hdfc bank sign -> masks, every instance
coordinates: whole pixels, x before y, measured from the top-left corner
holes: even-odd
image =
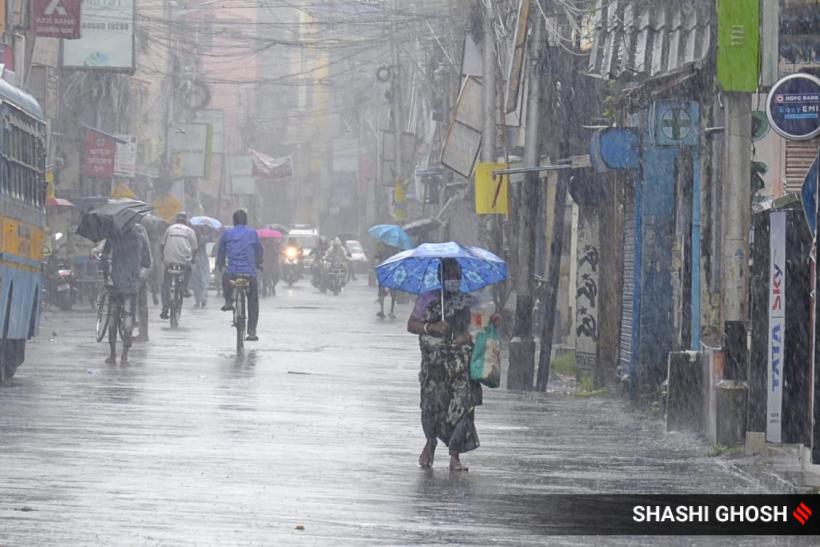
[[[77,39],[81,37],[80,28],[81,0],[32,0],[32,22],[35,35],[39,37],[48,37],[66,39]]]

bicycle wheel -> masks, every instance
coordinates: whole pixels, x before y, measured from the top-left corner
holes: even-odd
[[[245,297],[244,290],[237,289],[235,300],[235,315],[236,337],[236,348],[238,353],[243,352],[246,324],[245,301]]]
[[[108,304],[109,296],[107,290],[104,290],[99,293],[97,307],[96,332],[96,342],[102,342],[105,337],[106,336],[109,324]]]
[[[178,281],[175,275],[172,280],[171,289],[170,323],[171,328],[177,328],[179,324],[179,315],[181,306],[178,301],[180,292],[179,291]]]

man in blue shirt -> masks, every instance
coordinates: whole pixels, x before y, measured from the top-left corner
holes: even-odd
[[[247,227],[247,213],[243,210],[238,210],[233,213],[233,227],[225,231],[219,240],[216,263],[216,267],[223,273],[222,280],[225,303],[221,311],[233,311],[233,287],[230,282],[238,277],[247,277],[250,281],[250,285],[247,291],[248,307],[248,341],[258,341],[256,331],[258,322],[259,306],[256,270],[261,268],[263,261],[262,249],[256,230]]]

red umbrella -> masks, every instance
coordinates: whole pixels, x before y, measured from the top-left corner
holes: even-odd
[[[257,233],[260,238],[267,239],[283,239],[284,235],[281,232],[267,228],[257,229]]]

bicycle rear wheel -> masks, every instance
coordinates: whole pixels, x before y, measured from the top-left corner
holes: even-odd
[[[236,337],[236,349],[238,353],[243,352],[246,327],[245,298],[244,290],[236,290],[237,295],[235,299],[235,315]]]
[[[99,293],[97,307],[96,332],[96,342],[102,342],[107,333],[109,324],[108,304],[109,296],[107,290],[104,290]]]
[[[181,296],[178,279],[177,280],[176,275],[172,281],[171,292],[171,298],[170,321],[171,328],[177,328],[179,325],[179,319],[181,308]]]

